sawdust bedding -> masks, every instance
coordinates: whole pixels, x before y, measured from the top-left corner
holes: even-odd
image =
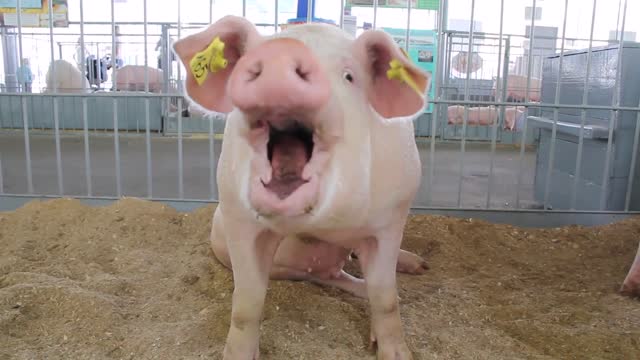
[[[14,212],[0,213],[0,359],[177,359],[220,358],[229,322],[233,284],[231,272],[215,261],[208,242],[213,205],[184,214],[162,204],[127,198],[106,207],[89,207],[76,200],[60,199],[43,202],[32,202]],[[404,247],[428,259],[430,270],[423,276],[398,274],[401,313],[410,347],[418,359],[640,359],[640,302],[616,293],[632,261],[640,236],[640,219],[631,219],[605,226],[587,228],[574,226],[550,229],[525,229],[473,220],[431,216],[412,216],[406,227]],[[267,295],[261,339],[261,359],[375,359],[374,352],[368,349],[369,316],[367,302],[336,290],[302,282],[272,281]],[[357,268],[351,263],[348,270],[357,274]]]

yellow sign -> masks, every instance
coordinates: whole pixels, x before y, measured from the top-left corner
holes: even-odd
[[[49,2],[51,1],[52,13],[53,27],[69,27],[68,12],[68,0],[22,0],[21,3],[21,15],[19,20],[17,11],[17,0],[0,0],[0,27],[17,27],[19,21],[22,27],[49,27]]]

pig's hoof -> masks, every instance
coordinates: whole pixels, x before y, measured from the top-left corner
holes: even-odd
[[[223,360],[259,360],[259,350],[258,346],[254,351],[245,351],[248,349],[241,349],[243,350],[238,349],[232,350],[228,343],[225,346],[223,353]]]
[[[395,344],[379,344],[377,351],[377,360],[413,360],[413,356],[407,345],[403,342]]]
[[[401,250],[398,257],[397,270],[398,272],[403,273],[418,275],[424,274],[429,268],[427,262],[421,257],[413,253],[403,250]]]
[[[391,338],[386,340],[388,341],[379,342],[372,330],[370,334],[370,341],[369,345],[372,350],[377,348],[377,360],[413,360],[413,356],[405,342],[402,338]]]

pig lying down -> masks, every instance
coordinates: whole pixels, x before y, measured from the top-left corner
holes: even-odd
[[[421,164],[415,141],[412,120],[424,110],[429,77],[410,62],[387,34],[380,31],[367,31],[356,39],[336,27],[323,24],[298,25],[271,37],[260,36],[254,26],[243,18],[227,16],[200,32],[176,41],[174,50],[187,70],[186,97],[204,111],[228,113],[218,168],[219,204],[214,213],[211,240],[216,257],[233,271],[234,283],[231,320],[224,351],[224,359],[258,359],[259,329],[269,279],[303,280],[335,287],[368,299],[371,309],[371,340],[377,344],[378,359],[413,359],[405,342],[399,311],[396,271],[418,274],[427,270],[426,262],[414,254],[400,250],[405,222],[421,180]],[[343,266],[352,253],[357,257],[365,279],[355,278],[344,271]]]

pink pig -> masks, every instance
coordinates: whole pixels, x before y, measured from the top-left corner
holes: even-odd
[[[400,250],[405,223],[413,200],[421,182],[421,163],[415,140],[412,120],[423,111],[430,78],[409,61],[386,33],[370,30],[355,39],[339,28],[324,24],[303,24],[269,37],[260,36],[255,27],[242,17],[226,16],[202,31],[177,41],[173,48],[187,70],[192,58],[218,37],[225,43],[224,55],[228,62],[226,69],[210,74],[200,86],[189,70],[185,85],[187,98],[205,111],[228,113],[218,168],[219,204],[214,213],[211,240],[216,257],[233,271],[234,283],[231,322],[224,350],[224,359],[257,359],[259,354],[259,328],[269,279],[303,280],[336,287],[368,299],[371,307],[371,341],[377,343],[378,359],[401,360],[413,359],[404,339],[396,282],[396,271],[418,274],[428,269],[425,260],[412,253]],[[420,93],[400,81],[387,79],[392,59],[398,59],[414,80]],[[343,266],[354,252],[365,275],[363,280],[344,272]]]
[[[119,91],[145,91],[145,71],[148,71],[148,76],[149,92],[156,93],[162,92],[163,75],[163,71],[142,65],[126,65],[121,68],[116,70],[116,86]]]
[[[638,250],[636,254],[635,258],[627,275],[620,290],[622,294],[634,297],[640,297],[640,244],[639,242]]]

